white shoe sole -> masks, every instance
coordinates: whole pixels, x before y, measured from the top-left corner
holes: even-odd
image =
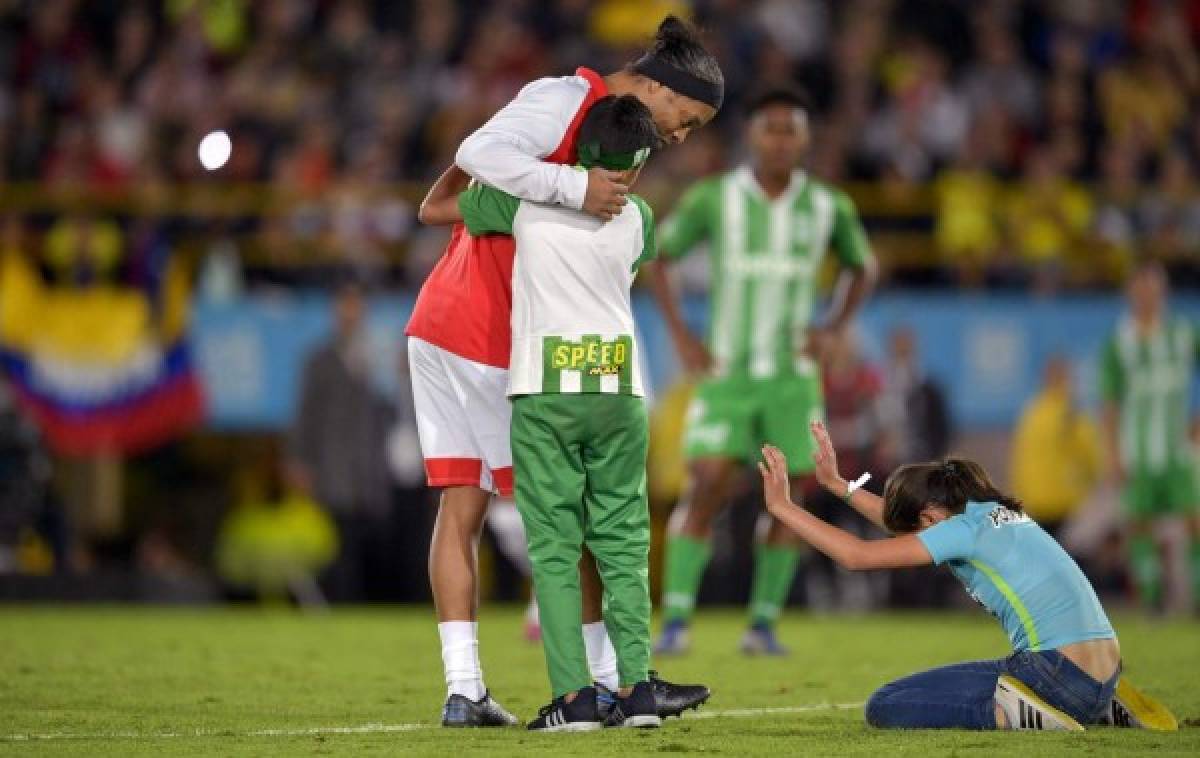
[[[1009,729],[1017,730],[1066,731],[1085,731],[1084,727],[1070,715],[1050,705],[1043,700],[1026,685],[1015,677],[1004,675],[997,680],[996,701],[1005,700],[1000,705],[1010,719]],[[1012,722],[1014,710],[1021,714],[1016,723]],[[1024,709],[1021,707],[1024,700]]]
[[[541,729],[530,730],[530,731],[553,732],[581,732],[599,730],[603,728],[603,722],[568,722],[564,724],[553,726],[548,726]]]
[[[627,717],[617,728],[659,728],[662,724],[662,719],[657,715],[647,714],[635,715]]]

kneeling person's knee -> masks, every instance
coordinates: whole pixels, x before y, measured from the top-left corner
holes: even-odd
[[[878,728],[889,728],[895,726],[891,711],[895,701],[896,691],[895,683],[888,683],[877,689],[869,698],[865,707],[865,718],[868,725]]]

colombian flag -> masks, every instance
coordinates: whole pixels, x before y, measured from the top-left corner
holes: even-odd
[[[47,287],[38,272],[16,252],[9,252],[0,263],[0,364],[17,396],[32,415],[53,450],[64,455],[87,455],[102,451],[128,453],[153,447],[177,436],[196,425],[204,415],[203,398],[186,341],[188,286],[180,267],[169,265],[164,277],[161,304],[156,312],[145,292],[132,288],[107,285],[88,287]]]

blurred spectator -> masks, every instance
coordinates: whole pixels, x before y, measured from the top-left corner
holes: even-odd
[[[1021,500],[1027,512],[1056,539],[1061,537],[1064,523],[1078,511],[1100,479],[1102,461],[1098,426],[1076,404],[1070,364],[1065,357],[1055,356],[1047,362],[1041,391],[1028,402],[1024,408],[1014,434],[1011,451],[1010,477],[1013,494]]]
[[[822,374],[827,428],[838,451],[840,466],[847,472],[870,472],[878,485],[886,474],[884,455],[886,450],[883,402],[883,381],[880,371],[863,357],[858,336],[851,331],[831,342],[822,359]],[[841,570],[825,557],[815,553],[810,556],[805,572],[805,586],[810,606],[816,609],[868,610],[882,602],[888,576]],[[871,524],[837,497],[820,490],[807,501],[807,507],[822,518],[864,537],[876,531]]]
[[[1022,60],[1018,43],[1005,21],[998,13],[985,11],[979,13],[975,28],[978,57],[964,72],[964,92],[975,114],[998,105],[1011,114],[1017,122],[1027,127],[1033,125],[1039,114],[1039,93],[1037,83],[1029,66]]]
[[[368,360],[364,320],[366,304],[361,285],[348,281],[339,287],[334,306],[334,335],[310,356],[303,372],[299,405],[289,440],[289,485],[311,497],[330,512],[337,524],[341,546],[337,559],[323,577],[323,586],[331,601],[367,601],[366,580],[370,566],[387,559],[391,484],[387,459],[387,438],[392,426],[393,407],[373,389],[368,376]]]
[[[984,132],[979,130],[973,132],[965,139],[956,162],[938,176],[935,186],[937,202],[935,237],[943,261],[960,275],[965,284],[982,284],[986,269],[995,261],[1002,240],[996,210],[1002,188],[984,162],[982,141]]]
[[[1120,64],[1106,71],[1100,81],[1100,92],[1106,126],[1110,135],[1117,140],[1133,139],[1154,149],[1162,148],[1180,125],[1188,112],[1186,93],[1175,78],[1163,51],[1148,48],[1134,51]]]
[[[86,216],[64,216],[50,228],[45,237],[45,260],[55,284],[72,289],[115,284],[124,258],[124,238],[118,225],[110,220]]]
[[[310,277],[296,265],[357,260],[399,279],[426,266],[408,262],[410,211],[421,184],[444,168],[460,140],[531,79],[589,65],[604,70],[629,59],[664,13],[679,12],[701,23],[726,72],[729,114],[755,83],[800,81],[815,94],[811,126],[823,146],[809,168],[824,179],[873,182],[850,187],[892,268],[948,267],[971,284],[1112,285],[1141,247],[1186,262],[1192,234],[1176,194],[1200,155],[1200,124],[1189,107],[1200,98],[1200,62],[1188,3],[952,3],[905,0],[706,1],[567,0],[545,3],[391,3],[380,0],[171,0],[161,3],[46,2],[0,4],[0,179],[117,198],[154,189],[163,215],[187,208],[185,223],[170,225],[172,235],[195,235],[199,212],[174,187],[208,183],[239,184],[227,207],[249,215],[236,232],[260,243],[247,245],[251,282],[300,283]],[[706,142],[702,160],[665,155],[646,168],[652,202],[670,204],[683,181],[735,161],[734,117],[723,116],[693,140]],[[1106,171],[1130,160],[1159,191],[1146,210],[1159,227],[1122,242],[1125,188]],[[228,130],[235,145],[228,165],[206,173],[195,158],[198,139],[217,128]],[[1010,221],[1007,235],[993,245],[981,172],[997,183],[1025,177],[994,215]],[[1098,219],[1091,225],[1076,181],[1098,181]],[[933,222],[939,259],[930,254],[929,223]],[[922,191],[937,176],[936,192]]]
[[[893,330],[889,336],[888,357],[884,373],[884,420],[887,426],[886,439],[890,448],[886,454],[890,465],[939,459],[946,455],[951,441],[953,427],[943,390],[935,380],[926,376],[920,365],[915,336],[911,329],[902,326]]]
[[[1099,251],[1111,260],[1128,261],[1141,252],[1139,248],[1143,235],[1141,212],[1138,206],[1141,193],[1138,171],[1138,153],[1127,144],[1114,142],[1107,147],[1101,159],[1101,178],[1097,193],[1095,214],[1093,220],[1092,234],[1099,246]]]
[[[53,491],[51,480],[52,464],[35,425],[18,404],[7,379],[0,378],[0,573],[16,572],[37,574],[69,571],[71,562],[69,536],[65,514]]]
[[[952,425],[944,393],[936,381],[926,376],[921,366],[915,336],[911,329],[901,326],[890,332],[884,378],[884,392],[880,406],[884,423],[883,448],[878,455],[886,471],[900,464],[940,459],[948,453],[952,432]],[[929,567],[888,572],[888,600],[889,606],[906,607],[946,606],[956,594],[955,580],[949,573]],[[867,486],[878,494],[886,477],[880,476]]]
[[[1168,260],[1194,259],[1200,252],[1200,195],[1190,161],[1181,151],[1171,150],[1163,155],[1157,184],[1150,192],[1145,194],[1141,209],[1141,218],[1145,226],[1148,251],[1157,257]]]
[[[864,358],[857,333],[849,332],[833,342],[822,359],[822,371],[827,427],[839,454],[839,463],[849,471],[870,471],[877,477],[887,463],[884,458],[889,447],[885,440],[884,380],[881,371]]]
[[[966,99],[953,87],[944,55],[923,41],[914,38],[904,42],[885,60],[883,82],[891,97],[868,121],[863,136],[863,148],[869,156],[908,181],[924,180],[931,176],[938,162],[953,157],[966,133],[969,117]]]
[[[245,483],[241,501],[223,519],[217,537],[215,558],[217,571],[234,599],[249,598],[272,602],[292,600],[304,606],[322,606],[325,601],[315,578],[338,554],[338,538],[333,521],[312,499],[298,492],[286,490],[276,466],[268,466],[272,469],[264,482]]]
[[[1024,176],[1012,191],[1006,203],[1006,220],[1010,239],[1018,255],[1032,269],[1035,285],[1041,291],[1049,291],[1060,285],[1073,250],[1089,227],[1092,212],[1090,199],[1086,191],[1064,175],[1059,159],[1047,145],[1036,149],[1026,165]]]

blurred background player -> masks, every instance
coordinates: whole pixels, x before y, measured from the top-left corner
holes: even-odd
[[[430,550],[430,576],[438,614],[448,692],[442,723],[454,726],[498,726],[514,723],[514,718],[489,697],[478,658],[476,550],[491,491],[511,497],[513,483],[509,439],[510,408],[507,396],[513,243],[508,235],[471,236],[457,223],[446,252],[423,285],[407,330],[419,430],[430,485],[444,487]],[[724,86],[720,68],[689,26],[670,16],[658,28],[653,47],[646,55],[606,78],[581,67],[573,77],[547,78],[532,83],[461,145],[454,166],[437,181],[421,210],[423,223],[448,223],[430,202],[464,190],[467,175],[525,201],[565,205],[607,220],[622,210],[627,189],[614,173],[597,167],[585,173],[574,169],[576,132],[591,103],[608,94],[633,94],[648,106],[663,141],[677,143],[713,117],[720,103],[704,100],[709,88]],[[603,622],[596,569],[584,560],[584,635],[593,676],[610,690],[616,690],[616,655]],[[654,681],[659,704],[675,714],[687,706],[667,682]]]
[[[655,650],[661,653],[681,653],[689,647],[687,629],[703,574],[711,554],[712,522],[726,504],[738,473],[764,439],[789,451],[796,480],[811,471],[811,444],[803,423],[823,414],[817,357],[825,340],[838,339],[871,288],[873,261],[863,229],[849,197],[797,168],[810,142],[805,97],[790,88],[765,90],[747,105],[749,163],[728,173],[700,181],[688,190],[661,229],[659,244],[665,259],[680,259],[705,242],[709,248],[712,286],[708,345],[687,327],[664,264],[649,265],[652,286],[686,370],[700,378],[689,412],[684,444],[690,471],[689,488],[674,512],[667,546],[663,604],[666,624]],[[741,644],[745,653],[784,653],[772,630],[790,589],[798,555],[795,538],[777,523],[771,523],[757,548],[750,609],[750,627]],[[843,269],[830,313],[822,324],[813,324],[813,306],[822,260],[830,247]]]
[[[1101,391],[1104,401],[1103,418],[1114,479],[1122,488],[1128,526],[1127,535],[1131,570],[1141,603],[1152,609],[1184,610],[1190,601],[1188,561],[1193,582],[1200,577],[1200,541],[1196,540],[1198,504],[1195,465],[1190,439],[1190,395],[1200,338],[1188,320],[1171,317],[1167,309],[1167,276],[1160,263],[1145,262],[1134,271],[1127,288],[1129,311],[1105,346],[1101,368]],[[1185,561],[1182,552],[1189,549],[1187,540],[1170,539],[1185,535],[1191,528],[1190,554]],[[1168,595],[1163,593],[1164,578],[1170,578]]]

